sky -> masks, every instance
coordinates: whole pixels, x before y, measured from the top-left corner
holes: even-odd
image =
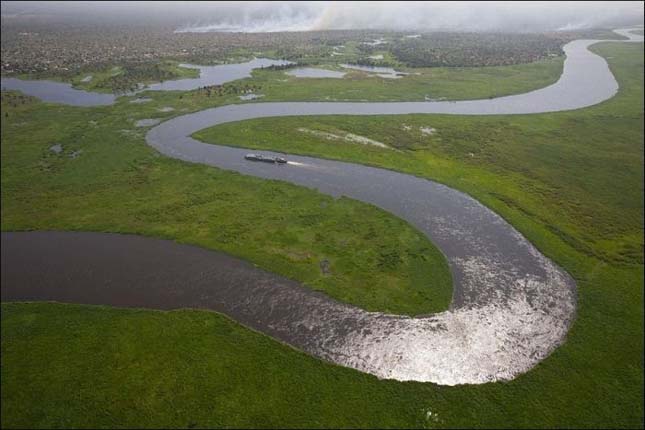
[[[551,2],[539,1],[519,2],[509,1],[471,2],[432,1],[424,2],[406,1],[362,2],[352,1],[288,2],[237,2],[233,1],[215,2],[178,1],[168,2],[86,2],[26,2],[2,1],[1,12],[4,19],[29,16],[38,16],[58,20],[66,20],[83,22],[162,23],[174,26],[176,32],[231,31],[254,32],[300,31],[336,29],[378,29],[408,31],[498,31],[521,32],[567,30],[642,24],[644,11],[643,2],[616,1],[612,2]]]

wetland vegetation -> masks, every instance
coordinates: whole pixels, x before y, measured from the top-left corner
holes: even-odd
[[[64,108],[55,113],[46,105],[35,103],[4,109],[9,115],[3,122],[2,170],[3,180],[2,230],[82,230],[128,232],[168,238],[222,250],[247,259],[267,269],[304,282],[339,299],[368,309],[415,314],[446,309],[450,301],[451,281],[446,262],[436,248],[419,233],[394,217],[370,206],[346,199],[338,200],[291,185],[246,177],[238,174],[181,163],[161,157],[145,144],[139,125],[152,125],[143,113],[162,118],[167,115],[154,101],[143,104],[121,103],[117,109],[95,110]],[[329,261],[331,274],[322,273],[320,266],[322,261]],[[62,151],[53,154],[49,149],[54,144],[61,145]],[[73,159],[68,155],[81,150],[81,156]],[[38,209],[31,203],[35,200],[43,205]],[[293,202],[299,202],[298,210],[293,210]],[[351,219],[362,219],[360,224],[352,223]],[[375,233],[389,230],[387,236]],[[34,214],[26,217],[25,210]]]
[[[642,44],[626,45],[606,43],[591,48],[606,57],[621,86],[618,96],[597,106],[577,111],[526,116],[458,117],[427,115],[364,118],[340,117],[258,120],[224,125],[197,133],[200,138],[223,144],[283,150],[388,167],[435,179],[471,194],[510,221],[523,234],[576,278],[579,290],[579,314],[567,343],[533,370],[509,383],[451,387],[380,380],[365,374],[323,363],[246,329],[220,315],[201,311],[162,312],[42,303],[2,305],[2,427],[124,426],[413,427],[507,426],[511,427],[636,427],[642,424],[643,370],[642,316],[643,296],[643,63]],[[11,94],[3,94],[2,143],[2,230],[59,229],[142,233],[224,250],[366,308],[412,313],[447,305],[450,281],[437,251],[416,231],[382,211],[347,199],[335,200],[300,188],[166,159],[147,147],[134,121],[150,117],[163,118],[239,100],[231,93],[217,99],[195,92],[146,94],[152,101],[131,105],[126,97],[111,107],[84,109],[45,104]],[[329,140],[319,134],[298,132],[298,127],[339,135],[351,132],[392,146],[396,150]],[[330,258],[333,277],[322,277],[319,259]],[[434,271],[418,272],[416,260]],[[48,149],[56,143],[63,148],[57,155]],[[363,276],[375,269],[381,278]],[[248,223],[262,228],[248,232]]]
[[[622,89],[619,97],[600,106],[581,111],[537,115],[468,117],[452,115],[356,116],[293,117],[262,119],[226,124],[198,132],[194,137],[205,141],[350,161],[384,167],[434,179],[474,195],[481,201],[494,202],[496,212],[518,211],[540,220],[577,249],[600,258],[629,263],[642,263],[643,247],[641,218],[643,186],[633,186],[642,171],[642,147],[634,144],[642,134],[638,113],[639,90]],[[382,143],[399,151],[394,152],[371,146],[347,144],[344,140],[330,140],[312,133],[302,133],[303,128],[323,133],[344,134],[350,131]],[[637,76],[639,66],[636,58],[630,60],[623,54],[621,66],[629,69],[629,76]],[[630,100],[633,110],[614,113],[610,107]],[[612,115],[621,115],[620,126],[610,126],[617,122]],[[610,49],[631,51],[633,46]],[[606,50],[615,45],[599,45],[599,49]],[[536,159],[541,167],[535,170]]]
[[[1,70],[3,76],[61,80],[85,89],[122,93],[132,90],[136,85],[194,76],[195,71],[176,67],[180,63],[208,65],[246,61],[256,57],[290,60],[302,65],[316,65],[337,66],[342,63],[417,68],[444,66],[457,68],[479,66],[519,65],[552,60],[562,55],[561,47],[569,41],[580,38],[622,38],[608,30],[591,30],[533,33],[523,35],[440,32],[424,33],[411,38],[409,33],[371,30],[341,30],[264,33],[175,33],[166,24],[142,25],[138,22],[129,24],[89,26],[85,23],[68,23],[63,27],[57,22],[37,20],[27,15],[2,18]],[[497,76],[491,68],[491,78]],[[458,76],[465,71],[457,69]],[[383,43],[374,44],[373,39]],[[536,88],[544,82],[538,81]],[[91,75],[91,80],[83,81]]]
[[[59,230],[140,234],[226,252],[341,301],[372,311],[414,316],[446,310],[451,303],[452,279],[445,257],[426,237],[409,224],[376,207],[346,198],[333,198],[310,189],[167,158],[146,144],[145,133],[158,122],[216,106],[284,101],[407,101],[484,99],[531,91],[555,83],[563,70],[562,46],[575,39],[624,39],[608,29],[642,22],[642,2],[588,3],[577,9],[541,5],[489,14],[482,2],[444,11],[441,27],[428,27],[426,2],[375,3],[351,16],[336,2],[282,2],[278,13],[257,1],[220,9],[220,3],[200,3],[207,13],[187,3],[104,2],[35,2],[2,1],[0,67],[2,78],[49,79],[89,91],[121,95],[111,106],[77,107],[43,102],[15,91],[1,91],[0,228],[4,231]],[[198,131],[193,136],[205,142],[264,151],[274,150],[371,165],[432,179],[467,193],[503,217],[543,253],[576,279],[577,315],[563,345],[529,371],[507,382],[452,386],[385,380],[314,358],[213,311],[182,309],[167,311],[43,302],[1,304],[0,428],[463,428],[643,428],[644,368],[644,66],[643,43],[604,43],[589,48],[606,59],[621,88],[616,96],[596,106],[567,112],[527,115],[456,116],[440,115],[285,117],[240,121]],[[130,91],[156,82],[195,77],[199,71],[180,64],[214,65],[239,63],[262,57],[294,61],[293,65],[258,68],[247,78],[187,91]],[[287,73],[296,66],[345,73],[341,79],[297,78]],[[341,66],[345,64],[394,68],[406,76],[390,80]],[[221,31],[192,32],[191,27],[212,20]]]
[[[170,80],[185,78],[195,78],[199,76],[199,70],[185,67],[180,67],[178,63],[174,61],[158,61],[145,63],[133,62],[127,63],[120,66],[109,67],[103,70],[93,72],[84,76],[81,74],[74,77],[71,81],[74,87],[89,91],[100,92],[107,92],[115,94],[123,94],[137,90],[143,85]]]

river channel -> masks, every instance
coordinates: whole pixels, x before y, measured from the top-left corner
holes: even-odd
[[[576,109],[597,104],[614,96],[619,86],[604,59],[588,51],[588,46],[599,41],[577,40],[563,47],[567,56],[561,78],[551,86],[528,93],[494,99],[452,102],[342,103],[259,103],[223,106],[173,118],[150,129],[146,136],[147,143],[166,156],[194,163],[199,163],[258,177],[286,181],[335,196],[345,196],[376,205],[405,220],[427,235],[447,257],[453,277],[453,299],[449,310],[431,315],[408,317],[366,311],[338,302],[292,282],[247,265],[241,275],[221,263],[200,272],[199,285],[211,278],[212,289],[195,288],[202,293],[190,296],[190,306],[212,309],[226,314],[246,325],[322,359],[384,378],[430,382],[447,385],[472,384],[511,379],[531,369],[564,342],[576,312],[576,285],[570,276],[548,259],[502,218],[466,194],[432,181],[392,171],[336,161],[288,155],[289,164],[277,165],[245,161],[245,149],[200,143],[189,136],[208,126],[254,118],[303,115],[371,115],[425,113],[473,115],[540,113]],[[27,299],[19,281],[35,275],[10,256],[4,248],[26,246],[25,256],[36,255],[49,245],[33,233],[3,233],[3,300]],[[78,233],[40,233],[59,235],[57,240],[84,255],[88,265],[100,264],[102,255],[95,246],[78,244]],[[133,253],[134,266],[142,269],[133,279],[149,277],[155,279],[155,265],[135,262],[147,258],[144,253]],[[194,274],[187,259],[183,258],[186,276],[171,285],[192,291]],[[153,247],[163,246],[170,257],[184,248],[172,242],[138,238]],[[119,252],[126,252],[133,239],[114,235],[107,242],[123,237]],[[58,269],[89,283],[87,275],[73,275],[75,269],[63,265]],[[244,281],[222,285],[221,279],[243,277]],[[131,306],[156,307],[151,293],[150,306],[130,302]],[[40,299],[55,299],[56,291],[50,292]],[[89,301],[74,296],[67,300],[82,303]],[[643,41],[643,37],[629,34],[631,41]],[[177,300],[176,307],[186,307],[186,301]],[[213,253],[212,262],[222,259]],[[19,243],[33,243],[33,248]]]

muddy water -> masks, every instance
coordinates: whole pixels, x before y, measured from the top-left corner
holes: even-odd
[[[305,290],[298,283],[258,269],[250,263],[221,253],[174,242],[131,235],[80,232],[42,232],[8,233],[2,232],[2,252],[1,295],[2,301],[25,301],[42,300],[127,307],[136,307],[160,309],[197,308],[222,311],[249,326],[261,328],[256,322],[257,312],[262,311],[253,304],[263,297],[278,292],[297,309],[310,303],[300,297]]]
[[[457,102],[401,103],[270,103],[224,106],[174,118],[149,130],[146,142],[167,156],[260,177],[283,180],[334,195],[344,195],[376,205],[412,223],[440,248],[450,264],[454,282],[453,301],[449,310],[424,317],[410,318],[365,311],[343,304],[247,265],[236,275],[189,267],[188,275],[169,275],[176,294],[192,290],[195,269],[207,277],[245,276],[224,286],[213,279],[209,293],[187,293],[195,306],[215,309],[315,356],[385,378],[434,382],[449,385],[511,379],[533,367],[563,342],[575,313],[575,285],[570,277],[541,254],[508,223],[470,197],[440,184],[392,171],[306,157],[289,156],[290,164],[277,166],[244,161],[246,150],[199,143],[188,136],[208,126],[251,118],[298,115],[350,114],[359,115],[416,113],[483,114],[532,113],[573,109],[598,103],[614,95],[618,87],[604,60],[585,49],[594,41],[574,41],[565,47],[567,56],[562,77],[556,84],[530,93],[490,100]],[[147,263],[130,266],[136,278],[156,280],[161,264]],[[6,256],[23,255],[24,262],[33,262],[39,248],[50,246],[47,239],[30,241],[22,255],[10,250]],[[8,266],[20,268],[11,280],[36,276],[31,265],[13,260]],[[104,258],[103,248],[78,245],[86,259]],[[57,270],[70,273],[71,284],[92,282],[86,277],[75,278],[73,266],[64,262]],[[165,252],[183,254],[172,242],[154,243]],[[116,247],[125,252],[132,244],[118,235]],[[15,285],[6,299],[20,299],[20,281]],[[23,239],[12,240],[3,234],[3,252]],[[107,279],[118,274],[102,273],[95,279]],[[161,307],[152,300],[142,306]],[[190,258],[177,257],[188,266]],[[5,297],[5,276],[3,271],[3,301]],[[71,253],[76,245],[70,242],[68,247]],[[233,291],[240,281],[239,294]],[[179,299],[176,307],[186,306]]]

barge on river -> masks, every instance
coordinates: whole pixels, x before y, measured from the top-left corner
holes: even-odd
[[[259,154],[255,154],[251,153],[244,156],[245,160],[256,161],[271,163],[275,163],[282,164],[287,163],[286,159],[282,157],[264,156]]]

